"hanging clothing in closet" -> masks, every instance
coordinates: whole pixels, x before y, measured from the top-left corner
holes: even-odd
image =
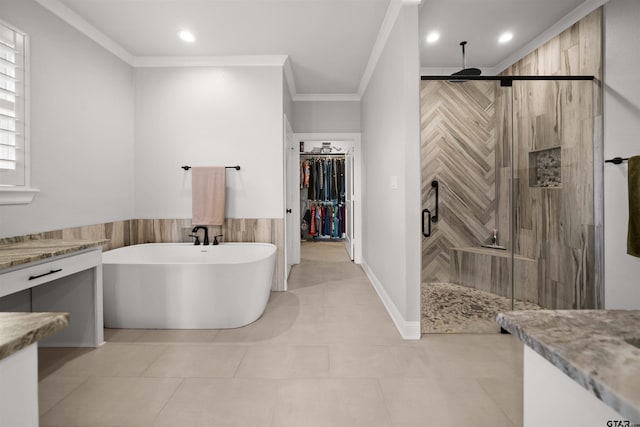
[[[344,177],[345,160],[337,158],[310,158],[301,161],[300,167],[301,181],[301,189],[308,189],[307,199],[311,200],[334,200],[343,201],[345,188]]]
[[[315,238],[344,238],[345,230],[345,208],[344,204],[334,204],[330,202],[311,203],[310,208],[305,211],[304,217],[310,219],[309,234]]]
[[[302,209],[303,215],[303,232],[306,231],[314,239],[343,239],[345,234],[345,208],[344,204],[345,196],[345,157],[316,156],[300,160],[300,187],[302,191],[301,199],[307,199]]]

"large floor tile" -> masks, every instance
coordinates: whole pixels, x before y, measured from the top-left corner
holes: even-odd
[[[302,286],[296,287],[295,282],[290,281],[288,291],[284,292],[272,292],[267,309],[274,308],[280,306],[324,306],[326,303],[326,285],[324,281],[312,286]]]
[[[56,376],[70,377],[79,376],[83,377],[90,376],[115,377],[126,376],[140,376],[159,356],[167,347],[163,345],[156,345],[107,343],[101,347],[87,352],[67,361],[51,375]]]
[[[41,417],[40,425],[44,427],[55,426],[137,426],[151,424],[155,418],[176,390],[182,379],[138,378],[105,378],[95,377],[89,379],[73,391],[59,403]]]
[[[134,340],[134,342],[143,343],[163,343],[174,344],[195,343],[211,343],[219,331],[214,329],[184,330],[143,329],[141,332]]]
[[[327,346],[266,345],[262,346],[250,346],[237,372],[236,377],[241,378],[271,378],[275,379],[296,378],[321,378],[329,376],[329,352]]]
[[[279,383],[275,380],[251,379],[185,379],[155,420],[153,426],[180,427],[196,426],[225,427],[266,427],[271,426],[277,398]]]
[[[294,267],[288,279],[289,289],[296,289],[319,285],[325,282],[335,280],[343,280],[362,277],[364,273],[360,267],[349,261],[345,262],[337,263],[323,261],[319,261],[312,264],[301,264]]]
[[[367,323],[370,328],[377,328],[381,325],[393,326],[392,320],[383,305],[368,305],[364,306],[356,305],[341,305],[328,305],[325,309],[325,319],[330,322],[342,322],[346,324],[357,323]]]
[[[359,280],[360,283],[347,284],[348,280],[327,282],[327,296],[326,298],[328,306],[346,306],[350,307],[359,306],[383,306],[372,285],[364,278]]]
[[[383,427],[392,425],[378,382],[374,379],[298,379],[285,381],[280,389],[277,408],[274,416],[273,427]]]
[[[343,242],[306,241],[301,243],[301,259],[304,263],[327,262],[343,262],[347,259],[346,248]]]
[[[146,377],[179,377],[183,378],[196,377],[205,378],[209,377],[228,378],[233,377],[246,351],[246,347],[212,344],[187,344],[178,346],[170,346],[142,373]]]
[[[428,362],[426,368],[432,375],[448,378],[500,378],[511,379],[522,375],[522,356],[520,351],[516,349],[508,349],[509,343],[502,347],[498,343],[509,341],[515,338],[507,336],[497,339],[501,335],[496,334],[492,335],[430,335],[423,338],[422,342],[411,344],[421,349],[424,359]]]
[[[338,378],[374,378],[395,377],[399,378],[424,376],[423,361],[420,354],[420,350],[410,346],[400,345],[331,345],[329,349],[330,357],[331,377]]]
[[[265,313],[260,319],[248,325],[238,328],[219,330],[213,341],[215,343],[240,344],[256,344],[285,343],[287,340],[287,334],[296,318],[292,313],[286,318],[277,318],[270,316]]]
[[[274,322],[292,326],[299,322],[313,321],[314,322],[320,322],[324,320],[326,309],[324,305],[292,306],[283,305],[283,306],[268,307],[261,319],[262,320]]]
[[[41,415],[48,411],[88,379],[84,377],[54,377],[43,378],[38,384],[38,393],[39,415]]]
[[[351,322],[335,321],[329,320],[325,323],[328,342],[332,344],[377,344],[381,345],[402,344],[404,341],[391,321],[374,324],[362,319]]]
[[[504,379],[482,378],[477,380],[480,385],[495,403],[507,416],[516,427],[522,427],[523,423],[523,378],[519,377],[511,382],[505,381]]]
[[[87,353],[94,351],[92,348],[66,348],[44,347],[38,347],[38,370],[39,380],[41,380],[56,372],[69,362]]]
[[[134,342],[143,334],[145,330],[141,329],[126,329],[104,328],[104,340],[107,342]]]
[[[287,343],[294,345],[326,345],[331,342],[331,338],[327,322],[323,320],[319,320],[315,321],[310,319],[298,321],[290,327],[287,333]]]
[[[403,379],[379,379],[390,415],[394,426],[423,426],[446,427],[471,426],[478,427],[510,427],[515,426],[506,415],[494,402],[476,381],[472,379],[453,379],[415,378]]]
[[[272,293],[266,309],[260,319],[242,328],[219,330],[149,330],[105,329],[107,344],[98,349],[39,349],[40,401],[43,425],[98,427],[108,425],[187,426],[297,426],[345,427],[372,426],[416,427],[479,426],[520,427],[522,416],[522,343],[510,335],[427,335],[417,342],[403,340],[361,268],[347,260],[344,248],[340,243],[314,242],[304,246],[302,264],[293,268],[289,281],[289,291]]]

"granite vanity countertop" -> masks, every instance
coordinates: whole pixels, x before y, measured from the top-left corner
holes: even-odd
[[[640,344],[640,310],[537,310],[535,311],[514,311],[499,314],[496,321],[501,326],[515,336],[601,400],[633,423],[640,423],[640,348],[636,347]],[[635,342],[635,346],[628,342]]]
[[[5,358],[18,351],[68,326],[69,322],[69,313],[53,313],[49,312],[37,313],[28,313],[24,312],[16,313],[4,312],[0,314],[0,360]]]
[[[100,246],[108,242],[108,240],[68,240],[46,239],[36,239],[20,242],[0,244],[0,270],[31,262],[79,251],[93,247]]]

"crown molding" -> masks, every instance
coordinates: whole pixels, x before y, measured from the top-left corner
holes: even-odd
[[[133,57],[132,66],[137,68],[152,67],[192,67],[215,66],[276,66],[283,67],[288,57],[287,55],[247,55],[243,56],[141,56]]]
[[[127,64],[132,65],[134,56],[79,15],[57,0],[34,0],[55,15],[72,26],[108,51],[115,55]]]
[[[303,102],[307,101],[311,102],[320,101],[336,101],[343,102],[347,101],[352,102],[359,102],[361,99],[360,95],[356,93],[336,93],[332,94],[297,94],[293,96],[293,102]]]
[[[358,94],[361,98],[366,90],[366,89],[375,70],[375,68],[383,52],[385,46],[391,33],[393,27],[398,17],[404,1],[395,0],[391,0],[376,39],[360,82],[358,90]]]
[[[291,61],[288,56],[283,65],[284,78],[289,90],[289,94],[291,95],[292,99],[296,96],[297,92],[295,84],[295,79],[293,74],[293,70],[291,66]]]
[[[359,85],[358,92],[359,98],[362,98],[376,67],[377,63],[381,56],[396,21],[403,6],[407,6],[416,5],[421,6],[423,0],[391,0],[376,39]]]
[[[493,68],[497,74],[503,71],[518,61],[570,27],[598,8],[609,2],[609,0],[586,0],[542,33],[529,42],[520,49],[501,61]]]

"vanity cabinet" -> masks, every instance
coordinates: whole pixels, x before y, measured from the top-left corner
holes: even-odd
[[[39,346],[64,347],[97,347],[103,343],[102,264],[102,252],[100,246],[92,246],[75,251],[69,248],[69,242],[65,242],[63,254],[40,258],[26,263],[17,262],[20,252],[18,244],[13,245],[17,254],[12,266],[0,270],[0,297],[30,289],[30,307],[32,312],[70,312],[70,326],[63,331],[40,342]],[[57,253],[50,246],[44,254]],[[10,250],[0,246],[0,254],[5,250]],[[80,247],[87,245],[83,242]]]

